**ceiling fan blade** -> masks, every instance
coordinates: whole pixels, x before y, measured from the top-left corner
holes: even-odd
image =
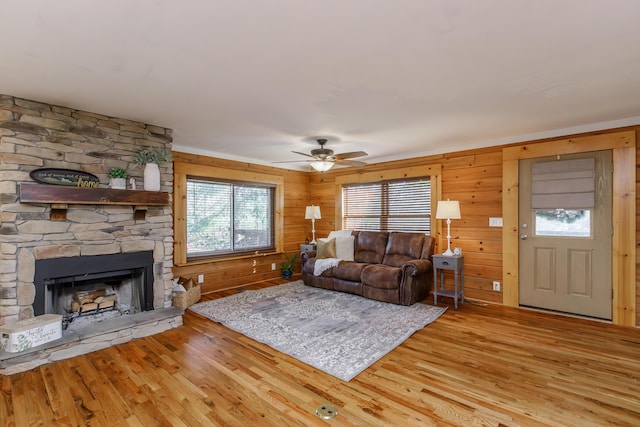
[[[349,160],[336,159],[335,163],[342,165],[357,167],[367,166],[367,163],[361,161]]]
[[[361,151],[357,151],[355,152],[350,152],[338,154],[335,155],[335,158],[339,160],[353,158],[366,156],[369,155],[365,152]]]
[[[295,161],[275,161],[270,163],[298,163],[302,162],[307,163],[315,161],[313,160],[299,160]]]
[[[297,154],[302,155],[308,157],[315,158],[314,156],[304,153],[295,151],[293,151],[291,152]]]

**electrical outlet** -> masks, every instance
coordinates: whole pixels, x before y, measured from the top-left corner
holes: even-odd
[[[503,225],[503,218],[499,217],[490,217],[489,220],[489,226],[492,227],[502,227]]]
[[[275,270],[276,270],[276,263],[272,263],[271,266],[272,271]]]
[[[498,293],[501,289],[501,286],[500,281],[493,281],[493,291],[498,291]]]
[[[198,277],[198,283],[203,283],[204,281],[204,274],[199,274]]]

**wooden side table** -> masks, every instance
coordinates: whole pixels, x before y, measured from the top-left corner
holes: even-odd
[[[464,304],[464,257],[461,255],[448,256],[442,255],[432,255],[434,276],[433,290],[434,302],[437,306],[437,296],[444,296],[453,297],[454,301],[454,308],[458,309],[458,299],[460,299],[460,303]],[[454,271],[454,291],[444,289],[444,274],[445,270]],[[438,287],[438,270],[440,273],[440,283]]]

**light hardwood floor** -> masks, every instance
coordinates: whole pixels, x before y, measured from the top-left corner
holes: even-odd
[[[459,310],[449,309],[440,319],[420,331],[347,384],[187,310],[180,328],[1,379],[0,419],[6,426],[184,426],[228,425],[233,426],[391,425],[404,426],[640,426],[640,330],[613,326],[605,323],[504,307],[464,304]],[[330,421],[320,420],[314,410],[324,402],[336,405],[340,414]],[[203,299],[214,299],[236,291],[204,295]]]

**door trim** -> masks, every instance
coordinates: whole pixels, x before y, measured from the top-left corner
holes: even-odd
[[[503,221],[503,304],[507,306],[519,307],[518,228],[518,210],[519,160],[523,159],[604,150],[613,150],[613,195],[612,218],[613,229],[612,242],[612,284],[613,292],[612,323],[625,326],[636,326],[636,251],[635,247],[636,225],[635,171],[636,167],[636,141],[635,130],[536,143],[503,148],[503,181],[502,185]]]

